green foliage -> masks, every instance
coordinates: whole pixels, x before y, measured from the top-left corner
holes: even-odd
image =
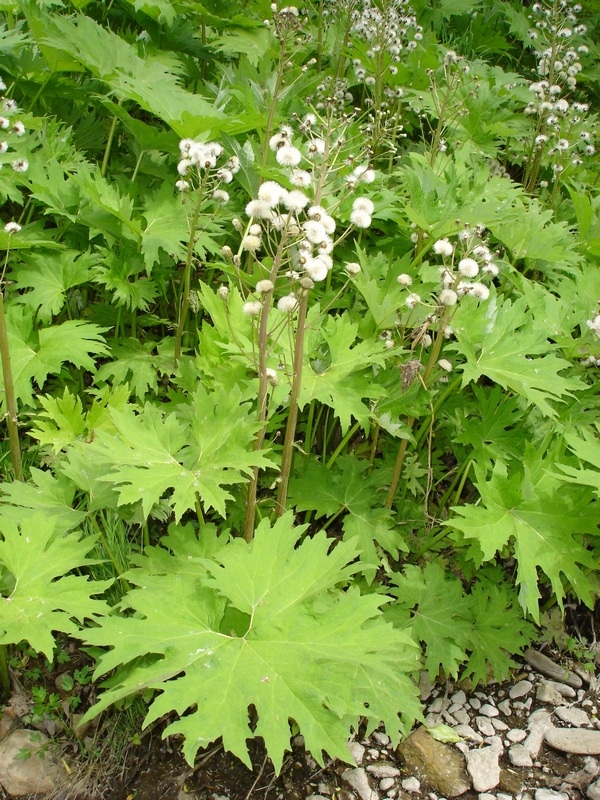
[[[55,524],[40,513],[20,522],[19,526],[5,518],[0,519],[0,563],[10,576],[12,587],[0,601],[0,645],[18,643],[24,639],[37,651],[44,653],[52,661],[55,640],[52,633],[56,631],[76,636],[80,633],[80,625],[86,618],[95,620],[109,612],[108,604],[92,595],[102,594],[112,581],[91,581],[85,576],[68,574],[75,570],[94,563],[88,556],[96,541],[92,538],[82,538],[77,531],[65,536],[56,533]]]
[[[352,543],[339,543],[332,551],[324,533],[295,545],[303,529],[293,527],[291,513],[271,527],[265,519],[258,527],[251,546],[239,540],[202,554],[202,530],[199,541],[181,536],[167,540],[172,556],[157,548],[128,577],[137,587],[123,601],[137,616],[107,618],[87,634],[90,644],[113,648],[99,659],[98,674],[120,667],[92,714],[118,699],[149,687],[160,692],[151,704],[145,724],[173,710],[180,718],[165,731],[185,736],[184,754],[191,765],[197,750],[222,735],[224,746],[250,766],[246,741],[252,734],[261,736],[278,772],[290,740],[290,719],[298,723],[309,749],[322,764],[322,753],[348,761],[347,730],[365,716],[374,727],[381,719],[394,742],[419,713],[415,687],[407,676],[418,666],[417,650],[409,635],[393,630],[381,617],[382,597],[342,589],[359,567],[351,563],[357,553]],[[253,732],[248,724],[248,706],[253,705],[259,719]],[[156,604],[156,596],[169,597],[173,602]]]
[[[138,694],[151,703],[146,723],[166,715],[167,733],[184,734],[187,760],[216,737],[248,764],[247,739],[261,735],[278,770],[296,724],[316,757],[347,757],[346,738],[366,718],[370,729],[383,721],[394,742],[420,713],[411,676],[423,661],[431,676],[503,680],[545,616],[555,621],[567,602],[593,605],[598,595],[600,211],[595,107],[600,75],[594,60],[597,23],[585,7],[580,14],[588,35],[556,4],[493,0],[414,3],[415,28],[383,20],[381,31],[397,30],[398,48],[367,39],[345,6],[320,16],[330,3],[308,3],[305,15],[237,1],[133,0],[105,3],[24,0],[0,4],[0,70],[2,115],[0,326],[2,408],[8,431],[1,446],[0,641],[50,652],[57,632],[89,640],[105,680],[94,714]],[[550,41],[536,21],[537,8],[562,35]],[[542,81],[549,47],[553,63],[552,92]],[[394,15],[394,2],[380,0],[369,12]]]

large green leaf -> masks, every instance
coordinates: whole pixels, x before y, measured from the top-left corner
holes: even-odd
[[[478,478],[476,485],[481,495],[481,504],[453,508],[455,515],[445,524],[462,533],[467,540],[475,540],[484,560],[488,561],[508,547],[518,562],[516,582],[520,588],[519,599],[523,608],[539,621],[539,569],[547,576],[558,603],[562,604],[566,591],[563,576],[570,588],[582,601],[591,606],[596,588],[587,569],[597,569],[596,559],[582,544],[580,535],[597,533],[597,513],[590,501],[590,491],[567,486],[549,472],[549,466],[532,448],[528,448],[522,469],[514,463],[510,471],[501,461],[496,462],[491,479]]]
[[[14,579],[14,585],[6,597],[0,597],[0,645],[15,644],[25,640],[37,651],[44,653],[52,661],[55,642],[52,632],[57,631],[74,636],[79,636],[80,626],[74,620],[82,622],[85,618],[96,619],[110,610],[106,603],[91,596],[103,592],[113,581],[89,581],[86,576],[67,574],[75,570],[95,562],[86,556],[95,545],[96,537],[81,538],[77,532],[64,536],[56,533],[54,521],[40,514],[35,514],[22,520],[19,526],[5,518],[0,518],[0,562]]]
[[[97,675],[122,666],[90,716],[121,698],[150,687],[161,692],[151,704],[146,723],[173,711],[181,717],[164,732],[185,735],[184,754],[191,765],[198,749],[221,736],[225,747],[250,766],[246,740],[254,735],[262,737],[277,772],[290,743],[290,719],[299,725],[308,748],[322,764],[322,751],[348,761],[347,742],[350,730],[365,716],[371,728],[383,720],[394,743],[419,713],[415,686],[406,674],[418,667],[417,649],[410,637],[384,622],[379,608],[386,599],[374,594],[362,596],[356,588],[342,588],[357,567],[351,563],[357,554],[352,543],[340,543],[334,548],[323,533],[296,545],[301,529],[294,529],[290,513],[271,527],[265,519],[259,526],[251,546],[237,538],[209,558],[198,558],[197,544],[182,537],[169,543],[173,550],[172,561],[186,568],[165,570],[163,557],[156,566],[150,559],[127,576],[138,587],[126,597],[125,603],[137,612],[135,616],[107,618],[88,634],[89,643],[113,649],[100,658]],[[249,727],[248,709],[253,706],[259,719],[254,730]],[[168,598],[168,602],[156,602],[156,597]]]
[[[522,297],[515,301],[491,297],[489,303],[478,306],[468,297],[463,300],[453,321],[457,341],[445,345],[464,356],[462,386],[466,386],[470,382],[485,376],[506,389],[511,389],[539,408],[547,416],[556,417],[556,410],[549,404],[584,388],[584,384],[576,377],[564,377],[559,373],[571,367],[569,363],[555,354],[556,346],[549,342],[551,332],[547,320],[536,317],[529,311],[527,299]]]

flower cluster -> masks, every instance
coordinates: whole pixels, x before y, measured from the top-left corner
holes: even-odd
[[[177,189],[184,194],[199,188],[203,188],[203,195],[210,191],[213,201],[220,203],[226,203],[229,199],[229,193],[221,188],[219,184],[228,184],[232,182],[234,174],[240,169],[239,159],[235,156],[231,157],[223,166],[217,166],[217,162],[224,152],[221,145],[215,142],[203,143],[187,138],[180,141],[180,158],[177,168],[179,179],[176,183]]]
[[[24,136],[26,132],[26,128],[22,121],[12,119],[12,116],[18,112],[18,106],[15,100],[5,97],[3,94],[0,100],[0,136],[3,140],[0,143],[0,155],[7,154],[14,146],[14,142],[11,143],[10,138],[20,138]],[[18,173],[23,173],[27,171],[29,167],[29,163],[27,159],[21,156],[17,152],[13,152],[9,157],[11,166],[14,171]],[[5,92],[7,88],[5,83],[0,77],[0,92]],[[0,169],[4,164],[3,160],[0,160]]]
[[[310,112],[297,124],[303,141],[298,141],[293,128],[286,124],[270,137],[269,145],[279,166],[286,168],[288,188],[278,181],[270,180],[261,184],[256,195],[244,208],[249,221],[244,227],[235,219],[234,224],[242,234],[239,252],[235,256],[227,246],[225,254],[237,267],[241,266],[241,253],[246,253],[258,264],[262,274],[244,308],[248,315],[258,315],[265,297],[283,289],[286,293],[276,302],[279,310],[286,313],[295,310],[299,288],[309,289],[316,283],[326,280],[334,265],[334,251],[340,208],[348,196],[356,191],[361,184],[368,184],[375,180],[375,173],[367,163],[356,163],[357,159],[352,157],[342,158],[345,140],[338,128],[335,132],[314,114]],[[365,229],[371,226],[375,205],[368,196],[354,197],[348,216],[351,228]],[[357,263],[346,265],[346,279],[355,275],[361,270]],[[347,238],[349,228],[337,238]]]
[[[446,237],[435,241],[432,247],[433,253],[441,257],[442,264],[439,268],[440,278],[440,289],[434,300],[438,310],[455,306],[461,298],[468,295],[480,301],[486,301],[490,295],[489,285],[499,272],[498,266],[495,262],[496,254],[492,252],[484,238],[484,230],[481,225],[473,228],[465,227],[457,236],[458,241],[453,243]],[[404,303],[410,310],[419,305],[431,305],[424,302],[418,294],[410,291]],[[397,279],[399,284],[408,289],[414,281],[410,275],[403,273]]]
[[[577,86],[577,77],[583,68],[581,60],[588,53],[589,47],[581,41],[587,26],[578,23],[577,14],[582,7],[567,0],[556,3],[536,2],[532,7],[529,19],[533,24],[530,34],[538,61],[537,69],[538,79],[529,85],[532,97],[524,112],[536,119],[531,150],[525,159],[527,165],[526,188],[531,190],[537,181],[543,157],[548,157],[555,181],[560,175],[563,179],[570,166],[583,164],[583,158],[595,155],[595,132],[588,116],[589,108],[587,104],[570,100],[569,95]]]

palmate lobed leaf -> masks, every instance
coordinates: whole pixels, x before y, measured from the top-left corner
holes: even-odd
[[[513,551],[518,564],[516,582],[519,587],[519,603],[538,623],[540,595],[538,569],[546,575],[560,607],[566,592],[562,577],[566,578],[576,596],[591,607],[595,588],[588,572],[597,568],[596,558],[583,545],[578,535],[597,533],[598,519],[587,489],[567,486],[549,472],[549,468],[530,446],[526,452],[523,469],[512,466],[511,472],[503,462],[497,460],[490,481],[479,476],[476,486],[481,495],[481,505],[472,505],[453,508],[455,515],[445,524],[463,533],[467,540],[476,540],[484,561],[492,560],[496,554],[508,545]]]
[[[536,317],[528,311],[528,299],[522,297],[513,302],[498,297],[490,299],[489,304],[477,306],[475,301],[462,303],[453,321],[457,341],[446,345],[465,357],[462,386],[477,380],[482,376],[486,376],[504,388],[512,390],[540,409],[544,415],[555,418],[556,412],[551,403],[583,389],[585,385],[576,377],[563,377],[560,373],[572,365],[552,352],[557,348],[547,340],[551,334],[545,318]]]
[[[99,659],[98,675],[116,667],[122,667],[89,717],[115,701],[148,687],[161,691],[150,707],[146,723],[174,711],[181,717],[164,731],[185,736],[184,754],[190,764],[200,748],[222,735],[224,746],[250,766],[246,739],[261,735],[278,772],[290,743],[290,718],[298,724],[313,755],[322,763],[322,751],[347,761],[349,757],[346,745],[350,729],[365,715],[372,726],[383,720],[394,742],[419,713],[415,687],[407,675],[418,667],[417,649],[410,636],[383,622],[380,607],[385,598],[342,588],[358,567],[350,563],[357,555],[352,543],[340,543],[329,553],[331,541],[322,533],[297,545],[300,529],[294,529],[292,515],[288,513],[271,527],[266,520],[259,525],[251,546],[238,539],[217,550],[208,558],[195,560],[183,538],[171,543],[174,560],[189,565],[185,571],[167,570],[143,564],[129,576],[139,586],[128,595],[125,602],[138,613],[136,617],[106,619],[89,634],[89,643],[114,648]],[[248,723],[248,709],[253,706],[259,718],[254,733]],[[169,597],[169,603],[156,603],[156,596]],[[150,663],[145,654],[156,654]],[[226,619],[235,620],[233,630]]]
[[[72,532],[64,536],[57,532],[55,521],[38,513],[23,518],[19,525],[0,516],[0,528],[2,535],[0,542],[0,562],[14,578],[14,587],[7,597],[0,598],[0,645],[20,643],[24,638],[36,651],[44,653],[51,662],[55,641],[53,632],[57,631],[77,636],[81,628],[74,620],[81,622],[86,618],[95,619],[110,612],[109,606],[103,601],[92,597],[107,589],[113,581],[89,581],[86,576],[67,574],[74,570],[97,562],[88,558],[88,554],[95,544],[97,537],[81,538],[79,532]]]

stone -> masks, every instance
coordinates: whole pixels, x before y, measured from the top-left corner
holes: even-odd
[[[490,719],[486,717],[481,716],[477,716],[475,719],[475,723],[479,732],[485,736],[491,736],[495,735],[495,730]]]
[[[474,790],[478,792],[485,792],[496,787],[500,780],[500,770],[499,759],[502,752],[502,747],[499,740],[488,746],[478,749],[471,750],[466,756],[467,766],[467,770],[472,780]]]
[[[373,731],[372,737],[380,746],[385,747],[390,744],[390,739],[388,735],[382,732],[378,731]]]
[[[506,738],[513,743],[519,743],[523,741],[527,736],[527,732],[521,729],[511,729],[506,733]]]
[[[553,679],[567,684],[577,689],[581,688],[582,684],[581,678],[573,672],[557,664],[546,656],[532,648],[528,648],[524,654],[525,661],[532,666],[532,668]]]
[[[584,758],[584,768],[577,771],[567,774],[564,778],[561,786],[561,790],[565,788],[565,785],[573,787],[577,787],[580,791],[586,790],[600,772],[600,765],[596,758],[589,756]]]
[[[470,725],[470,716],[464,708],[460,707],[454,712],[453,716],[456,720],[458,724],[465,725]]]
[[[523,745],[532,757],[537,758],[543,742],[546,731],[554,727],[551,721],[551,717],[550,713],[542,709],[532,712],[527,725],[529,734]]]
[[[379,784],[379,788],[383,791],[387,791],[392,788],[395,784],[395,780],[392,778],[383,778]]]
[[[520,681],[513,685],[509,691],[509,697],[514,700],[525,696],[532,690],[533,686],[532,682],[525,679]]]
[[[397,749],[397,753],[406,766],[408,772],[414,774],[424,785],[446,798],[456,797],[468,791],[470,787],[463,756],[451,745],[436,740],[431,737],[424,726],[420,726],[403,741]]]
[[[366,770],[377,778],[394,778],[400,776],[400,770],[395,765],[387,763],[380,762],[370,764],[367,766]]]
[[[560,706],[554,710],[556,715],[561,721],[563,721],[575,727],[580,727],[591,724],[587,713],[583,709],[574,707]]]
[[[470,726],[465,724],[461,724],[454,727],[455,732],[464,739],[478,743],[478,744],[483,742],[483,737],[478,733]]]
[[[363,761],[365,752],[365,747],[359,743],[353,740],[348,742],[347,748],[358,767],[361,765]]]
[[[509,700],[505,699],[498,704],[498,708],[504,715],[509,716],[511,715],[512,711],[511,705]]]
[[[501,768],[500,773],[500,780],[498,788],[502,792],[498,792],[497,797],[500,798],[503,793],[510,795],[506,800],[511,800],[511,796],[519,795],[522,791],[523,787],[523,780],[521,775],[512,769],[508,768]]]
[[[42,794],[54,791],[65,774],[59,767],[53,753],[49,748],[49,739],[45,734],[25,729],[18,729],[9,734],[5,739],[0,742],[0,782],[8,794],[17,797],[38,793]],[[24,751],[28,751],[32,754],[26,759],[16,757]]]
[[[496,800],[512,800],[512,795],[503,793],[499,791],[496,795]]]
[[[452,703],[458,705],[464,705],[466,702],[466,694],[462,689],[458,689],[450,698]]]
[[[479,800],[496,800],[496,796],[493,794],[485,792],[479,794],[478,799]]]
[[[533,767],[533,761],[531,756],[524,746],[519,744],[514,744],[509,748],[508,755],[511,765],[518,767]]]
[[[479,710],[480,709],[482,704],[480,699],[476,697],[471,697],[468,702],[471,707],[475,710]]]
[[[428,700],[431,695],[433,689],[433,685],[429,676],[429,672],[425,670],[420,673],[419,682],[419,690],[422,702],[424,703]]]
[[[588,786],[586,793],[586,795],[589,800],[600,800],[600,781],[596,781]]]
[[[509,727],[506,723],[499,719],[494,718],[490,720],[496,732],[501,732],[508,731]]]
[[[549,680],[546,683],[556,689],[563,697],[572,698],[576,698],[576,691],[571,687],[563,683],[555,681]]]
[[[534,796],[535,800],[569,800],[569,795],[565,793],[555,791],[550,789],[544,788],[536,788]]]
[[[450,703],[447,698],[442,697],[438,697],[431,703],[428,709],[429,713],[437,714],[449,709]]]
[[[362,768],[346,769],[341,775],[342,779],[348,783],[358,794],[361,800],[379,800],[379,793],[371,788],[366,771]]]
[[[401,786],[403,790],[412,793],[416,793],[420,792],[421,787],[420,782],[417,778],[411,776],[401,781]]]
[[[545,731],[544,738],[547,744],[554,748],[567,753],[586,755],[600,755],[600,731],[596,730],[588,730],[576,728],[569,729],[565,728],[555,728],[553,727]]]
[[[498,709],[494,706],[488,703],[484,703],[479,710],[479,714],[488,717],[498,717],[499,713]]]
[[[549,683],[544,682],[537,688],[536,695],[536,700],[542,703],[557,706],[563,702],[563,696]]]

